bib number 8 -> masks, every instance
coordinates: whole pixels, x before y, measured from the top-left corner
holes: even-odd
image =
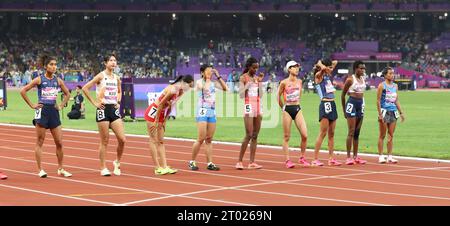
[[[400,116],[400,115],[398,111],[394,111],[395,118],[397,118],[397,120]]]
[[[327,114],[333,111],[331,104],[329,102],[325,102],[324,105],[326,115]]]
[[[150,118],[155,119],[157,110],[157,108],[153,106],[152,107],[149,112],[148,115]]]
[[[97,118],[99,121],[105,119],[105,114],[104,110],[97,110]]]

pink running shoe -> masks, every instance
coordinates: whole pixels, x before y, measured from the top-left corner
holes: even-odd
[[[295,166],[295,164],[290,160],[286,160],[285,164],[286,168],[294,168]]]
[[[240,162],[236,163],[236,164],[235,168],[239,170],[243,170],[244,168],[243,164],[241,163],[243,162]]]
[[[6,175],[1,172],[0,173],[0,180],[4,180],[8,178],[7,175]]]
[[[323,166],[324,164],[318,160],[315,160],[311,162],[311,165],[314,166]]]
[[[352,165],[356,164],[354,159],[352,158],[347,158],[346,162],[344,163],[347,165]]]
[[[328,161],[328,165],[331,166],[339,166],[343,164],[335,159],[329,159]]]
[[[261,169],[262,167],[263,166],[256,164],[258,163],[252,162],[254,163],[250,163],[248,166],[248,169]]]
[[[300,157],[299,162],[303,167],[307,167],[311,166],[311,164],[307,162],[305,158],[304,157]]]
[[[360,158],[361,157],[356,157],[354,161],[356,162],[354,163],[361,164],[365,164],[367,161]]]

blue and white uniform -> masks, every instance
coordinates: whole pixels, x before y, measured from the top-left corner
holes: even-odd
[[[397,91],[398,89],[396,84],[387,85],[386,82],[383,82],[383,90],[382,92],[380,101],[381,109],[382,116],[385,123],[391,123],[396,121],[400,116],[396,103],[397,99]]]
[[[328,120],[333,121],[337,119],[338,117],[335,101],[334,102],[335,96],[335,92],[336,90],[331,79],[329,75],[324,75],[322,81],[318,84],[316,85],[316,89],[319,96],[321,100],[321,102],[319,106],[319,122],[320,120],[321,122],[322,118],[327,118]]]
[[[198,81],[197,87],[200,87],[197,92],[198,94],[198,100],[196,116],[196,121],[199,122],[216,123],[217,120],[216,117],[215,102],[216,98],[215,96],[216,92],[216,88],[214,82],[210,81],[209,86],[210,87],[206,87],[206,82],[202,79]]]
[[[52,129],[57,127],[61,125],[60,117],[59,112],[55,107],[58,94],[60,88],[57,77],[54,75],[52,79],[48,79],[45,75],[40,75],[41,82],[38,86],[38,100],[40,104],[44,104],[42,108],[35,110],[35,116],[33,122],[34,125],[38,124],[42,127],[48,129]]]

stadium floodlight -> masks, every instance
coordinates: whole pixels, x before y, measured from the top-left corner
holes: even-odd
[[[349,70],[347,69],[338,69],[338,74],[348,74],[349,72]]]
[[[176,14],[174,12],[172,15],[172,20],[176,20],[177,18]]]
[[[339,16],[339,14],[337,13],[335,13],[335,18],[338,18]]]
[[[447,17],[448,15],[447,11],[445,14],[444,12],[444,16]]]

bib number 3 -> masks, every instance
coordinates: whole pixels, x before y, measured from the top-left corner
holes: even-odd
[[[325,102],[324,105],[326,115],[327,114],[333,111],[331,104],[329,102]]]

